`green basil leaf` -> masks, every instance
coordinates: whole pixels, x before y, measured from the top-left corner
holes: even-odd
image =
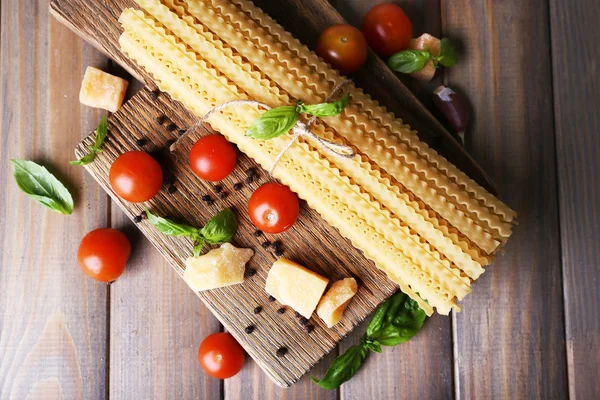
[[[451,67],[457,64],[458,60],[458,55],[456,50],[454,46],[449,39],[443,38],[440,42],[440,53],[435,59],[438,63],[445,67]]]
[[[96,136],[94,145],[88,147],[89,153],[78,160],[74,161],[70,161],[71,165],[81,166],[89,164],[94,160],[96,156],[101,150],[101,148],[106,138],[108,131],[108,125],[106,116],[103,116],[99,125],[96,131]]]
[[[317,117],[321,117],[334,116],[340,114],[344,109],[348,103],[349,99],[349,94],[347,94],[339,100],[327,103],[322,103],[311,105],[307,105],[300,103],[297,110],[301,113],[309,114]]]
[[[74,161],[69,161],[70,164],[76,166],[81,166],[90,164],[95,158],[96,156],[96,152],[94,151],[90,151],[90,153]]]
[[[200,233],[209,244],[215,244],[227,242],[230,242],[237,230],[237,221],[235,215],[231,209],[228,208],[221,211],[210,220],[206,224],[200,231]]]
[[[388,346],[393,346],[408,341],[419,332],[426,318],[426,314],[413,299],[406,298],[395,314],[394,318],[389,323],[384,326],[377,336],[377,340],[381,345]]]
[[[431,55],[429,51],[421,50],[405,50],[391,56],[388,61],[388,66],[395,71],[407,74],[413,73],[422,70],[430,59]]]
[[[286,134],[296,123],[298,119],[298,113],[295,106],[282,106],[264,112],[260,117],[256,119],[248,129],[246,135],[258,140],[267,140]]]
[[[389,307],[391,298],[390,298],[378,306],[372,317],[370,322],[366,330],[366,337],[369,338],[375,337],[376,335],[381,329],[383,325],[385,316]]]
[[[366,358],[367,354],[367,349],[361,345],[356,345],[347,349],[345,353],[337,358],[328,369],[325,375],[321,380],[311,377],[312,381],[322,388],[330,390],[335,389],[353,377],[356,372],[360,367]]]
[[[364,341],[364,347],[374,352],[381,353],[382,351],[380,343],[376,340],[373,340],[367,339],[365,340]]]
[[[180,224],[166,218],[160,217],[153,214],[146,208],[146,214],[149,222],[154,226],[162,233],[169,236],[181,236],[188,237],[194,235],[198,230],[197,228],[184,224]]]
[[[66,215],[70,215],[73,210],[73,199],[67,188],[53,175],[45,168],[31,161],[12,159],[10,162],[13,168],[13,174],[19,188],[30,197],[48,208]]]
[[[195,258],[199,257],[202,249],[205,243],[205,239],[201,238],[197,240],[194,240],[193,251],[193,255]]]

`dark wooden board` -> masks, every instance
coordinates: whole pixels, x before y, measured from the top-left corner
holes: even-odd
[[[569,393],[572,399],[600,399],[600,380],[598,376],[600,368],[600,175],[600,50],[595,43],[600,34],[600,3],[595,0],[586,0],[575,3],[563,0],[550,0],[552,42],[553,46],[552,57],[554,92],[554,105],[559,183],[560,223],[563,270],[568,370],[569,378]]]
[[[256,275],[247,277],[244,284],[198,293],[200,298],[221,322],[238,340],[252,357],[275,382],[282,386],[289,386],[297,380],[328,352],[381,302],[397,289],[379,270],[333,228],[322,221],[317,213],[303,204],[299,221],[284,235],[254,237],[255,230],[245,211],[250,192],[268,179],[262,170],[259,181],[245,185],[243,190],[234,193],[233,184],[244,181],[247,169],[257,165],[243,154],[238,154],[238,168],[220,184],[230,195],[225,199],[220,199],[214,194],[213,184],[197,179],[190,170],[186,155],[194,140],[184,141],[180,152],[170,154],[166,148],[167,141],[178,136],[178,131],[171,132],[156,119],[163,114],[181,130],[193,124],[196,118],[166,94],[161,94],[155,102],[148,91],[144,89],[130,100],[109,119],[109,139],[99,157],[86,168],[131,219],[140,214],[146,206],[158,215],[165,216],[197,226],[202,225],[222,208],[232,207],[236,210],[239,226],[234,245],[252,248],[256,251],[246,270],[256,269]],[[286,257],[305,265],[334,281],[349,276],[355,276],[361,283],[359,291],[346,311],[344,320],[330,330],[317,317],[310,320],[316,329],[310,334],[305,333],[290,308],[284,315],[277,314],[278,304],[267,300],[264,284],[269,269],[276,258],[271,249],[262,249],[261,241],[283,239]],[[143,205],[125,202],[112,192],[108,179],[110,164],[123,152],[140,148],[135,142],[142,138],[149,140],[142,150],[153,152],[168,173],[175,178],[176,193],[168,193],[166,185],[156,197]],[[147,220],[137,226],[179,273],[183,272],[185,259],[191,255],[191,242],[185,238],[174,238],[160,234]],[[78,146],[77,155],[85,154],[87,146],[93,143],[93,134]],[[209,206],[200,200],[205,193],[215,198],[215,205]],[[283,345],[290,351],[284,358],[278,358],[275,353]],[[250,336],[244,332],[246,326],[256,324],[256,329]],[[264,311],[256,316],[252,310],[259,305],[264,306]]]
[[[379,57],[370,51],[367,65],[353,77],[357,85],[370,94],[389,110],[418,132],[420,138],[434,148],[473,179],[492,193],[496,194],[495,188],[485,171],[481,168],[455,139],[404,85]],[[132,75],[152,88],[154,84],[144,71],[131,62],[119,49],[118,40],[121,30],[117,20],[122,9],[136,6],[133,0],[88,1],[84,0],[51,0],[51,11],[56,18],[129,71]],[[255,4],[263,9],[301,41],[312,48],[322,30],[335,23],[343,23],[343,17],[325,0],[286,1],[256,0]]]
[[[463,89],[471,100],[476,118],[471,140],[467,143],[476,159],[492,172],[500,190],[519,215],[519,222],[503,255],[476,283],[472,294],[465,299],[463,311],[454,317],[456,392],[458,397],[468,399],[495,398],[566,399],[567,390],[559,241],[555,151],[553,129],[549,26],[547,2],[526,3],[518,0],[480,2],[468,0],[444,0],[442,4],[444,33],[460,44],[461,54],[465,55],[459,64],[448,71],[448,82]]]

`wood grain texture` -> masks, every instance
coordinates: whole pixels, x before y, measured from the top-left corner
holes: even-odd
[[[223,398],[222,384],[216,379],[210,377],[203,372],[197,360],[197,352],[201,340],[209,334],[219,331],[220,325],[217,320],[149,242],[144,238],[135,225],[113,204],[111,215],[111,226],[124,231],[133,243],[133,252],[125,272],[110,288],[110,365],[108,369],[110,376],[109,390],[111,399],[197,399],[214,400]],[[138,91],[142,85],[134,81],[130,86],[130,91]]]
[[[599,37],[600,3],[591,0],[574,3],[560,0],[550,0],[552,41],[553,47],[554,105],[558,168],[562,258],[563,268],[567,350],[569,381],[569,391],[571,399],[585,399],[600,398],[600,381],[597,374],[600,369],[600,210],[600,121],[600,52],[589,38]]]
[[[464,90],[472,102],[476,118],[471,141],[467,143],[474,155],[492,175],[505,199],[519,213],[519,225],[505,251],[477,282],[473,295],[464,301],[463,311],[455,316],[455,364],[457,397],[468,399],[491,398],[528,398],[563,399],[567,397],[567,385],[561,280],[555,154],[553,128],[548,8],[546,2],[443,0],[443,20],[447,35],[461,44],[462,61],[448,72],[448,81]]]
[[[453,384],[452,341],[451,318],[437,315],[427,320],[423,330],[409,342],[392,348],[384,348],[383,354],[372,354],[355,378],[341,387],[340,398],[345,400],[380,399],[387,399],[393,394],[395,399],[447,399],[453,397]],[[430,1],[411,0],[397,3],[405,10],[413,23],[413,30],[415,37],[425,32],[441,37],[440,1]],[[363,17],[374,5],[384,2],[384,0],[351,0],[337,3],[336,7],[345,19],[357,26],[361,25]],[[431,92],[441,83],[443,74],[438,73],[432,82],[424,84],[409,77],[404,77],[403,81],[420,99],[425,104],[431,104]],[[340,352],[357,343],[367,327],[363,324],[361,328],[355,330],[340,346]]]
[[[243,284],[199,293],[199,297],[271,378],[281,386],[288,386],[296,381],[327,353],[381,302],[395,291],[396,286],[379,270],[333,228],[323,222],[316,212],[303,204],[299,221],[283,236],[285,256],[333,280],[353,275],[363,283],[346,312],[344,320],[330,330],[317,318],[312,319],[315,329],[311,334],[305,334],[290,308],[284,315],[276,314],[279,304],[268,302],[264,286],[267,272],[276,258],[270,249],[264,249],[259,244],[266,239],[275,240],[271,235],[255,238],[253,226],[245,212],[236,212],[239,224],[234,244],[241,247],[254,248],[255,254],[247,267],[256,269],[256,275],[247,278]],[[163,114],[179,128],[187,128],[197,119],[166,94],[161,94],[156,101],[152,100],[149,91],[144,88],[109,119],[109,141],[96,161],[85,167],[130,218],[140,214],[144,205],[129,203],[119,198],[112,192],[108,179],[108,171],[114,159],[125,151],[139,149],[135,142],[142,137],[149,141],[143,150],[152,151],[160,159],[164,169],[176,179],[177,192],[169,194],[165,188],[146,204],[152,212],[197,226],[202,225],[221,209],[229,207],[239,211],[245,208],[251,191],[260,183],[246,184],[243,190],[222,200],[216,198],[211,183],[197,179],[190,170],[186,155],[200,132],[194,134],[180,146],[182,151],[169,155],[165,143],[178,135],[178,131],[171,132],[156,120]],[[192,254],[191,243],[187,238],[176,238],[163,235],[144,220],[138,227],[159,251],[179,273],[183,272],[185,259]],[[237,169],[222,182],[224,190],[231,193],[233,184],[244,180],[246,170],[257,165],[244,155],[239,153]],[[78,146],[77,155],[81,156],[94,137],[88,137]],[[205,194],[212,195],[216,202],[209,207],[199,199]],[[290,350],[285,357],[278,357],[274,354],[281,345]],[[250,336],[244,332],[245,326],[256,324],[256,329]],[[258,305],[265,307],[262,313],[254,315],[252,311]],[[260,182],[266,182],[266,174],[263,170],[260,174]],[[306,246],[306,242],[320,245]]]
[[[81,132],[89,131],[98,121],[101,113],[80,108],[77,94],[84,65],[91,64],[104,67],[107,60],[50,17],[46,1],[7,1],[1,2],[1,73],[0,124],[1,128],[0,165],[0,246],[2,250],[0,261],[0,399],[13,399],[62,397],[95,399],[105,397],[106,361],[106,285],[96,283],[82,274],[76,260],[77,245],[85,232],[106,223],[107,196],[84,170],[67,164],[73,155],[68,149],[81,140]],[[46,166],[65,182],[74,195],[76,206],[74,213],[68,217],[51,211],[28,198],[16,187],[9,164],[11,158],[31,159]]]
[[[383,61],[371,53],[365,67],[352,77],[356,84],[418,132],[420,139],[426,142],[481,185],[488,189],[491,193],[495,193],[494,185],[485,172],[419,101],[402,83]],[[122,30],[117,20],[121,10],[127,7],[136,7],[133,0],[109,0],[101,2],[93,2],[82,0],[51,0],[51,11],[57,19],[71,28],[79,35],[120,64],[139,80],[148,84],[151,89],[154,85],[151,79],[119,50],[117,40]],[[343,18],[339,14],[326,0],[285,1],[255,0],[255,4],[260,7],[302,42],[312,48],[316,42],[320,32],[330,25],[343,22]]]

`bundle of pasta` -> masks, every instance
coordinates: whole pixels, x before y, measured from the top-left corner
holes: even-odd
[[[325,151],[312,138],[300,138],[282,157],[273,172],[274,177],[286,184],[346,237],[394,281],[430,315],[434,309],[445,315],[469,292],[471,281],[478,278],[510,235],[516,214],[418,139],[414,132],[350,82],[344,89],[350,96],[350,103],[339,116],[318,119],[311,127],[312,132],[325,139],[352,147],[356,154],[353,158],[337,157]],[[307,104],[321,103],[344,79],[248,0],[136,0],[143,10],[126,9],[119,18],[124,30],[119,41],[123,52],[145,69],[155,80],[158,86],[199,116],[220,104],[235,99],[252,99],[273,106],[290,105],[300,100]],[[223,109],[208,119],[212,127],[267,169],[271,167],[277,155],[290,139],[286,135],[264,141],[253,139],[245,135],[247,128],[264,111],[254,106],[243,105]]]

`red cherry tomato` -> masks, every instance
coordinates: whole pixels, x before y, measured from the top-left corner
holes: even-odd
[[[343,74],[349,75],[359,70],[365,64],[368,54],[367,43],[362,33],[356,28],[350,25],[334,25],[324,30],[318,39],[315,49],[316,54]]]
[[[239,343],[228,333],[221,332],[208,335],[202,342],[198,351],[198,357],[200,364],[205,372],[211,376],[220,379],[226,379],[234,376],[242,369],[245,358],[245,354],[243,349]]]
[[[109,178],[112,188],[116,194],[127,201],[136,203],[147,201],[156,195],[160,189],[163,181],[163,174],[162,169],[157,161],[147,153],[140,151],[129,151],[119,156],[113,163],[110,169]]]
[[[412,23],[401,8],[394,4],[388,3],[384,3],[374,7],[368,12],[363,21],[362,30],[369,45],[374,51],[383,56],[389,56],[407,48],[412,40]]]
[[[218,181],[223,179],[233,171],[236,165],[237,158],[234,146],[221,135],[209,135],[203,137],[196,142],[192,148],[189,155],[190,166],[195,174],[200,178],[211,181]]]
[[[287,186],[276,183],[269,183],[262,186],[255,191],[250,198],[248,206],[250,218],[254,225],[261,230],[268,233],[280,233],[290,228],[295,222],[299,213],[299,202],[297,197]]]
[[[90,277],[98,281],[105,282],[111,282],[117,279],[123,272],[131,251],[131,245],[129,240],[126,235],[116,229],[108,228],[99,228],[88,233],[81,241],[78,251],[78,261],[83,272]]]

